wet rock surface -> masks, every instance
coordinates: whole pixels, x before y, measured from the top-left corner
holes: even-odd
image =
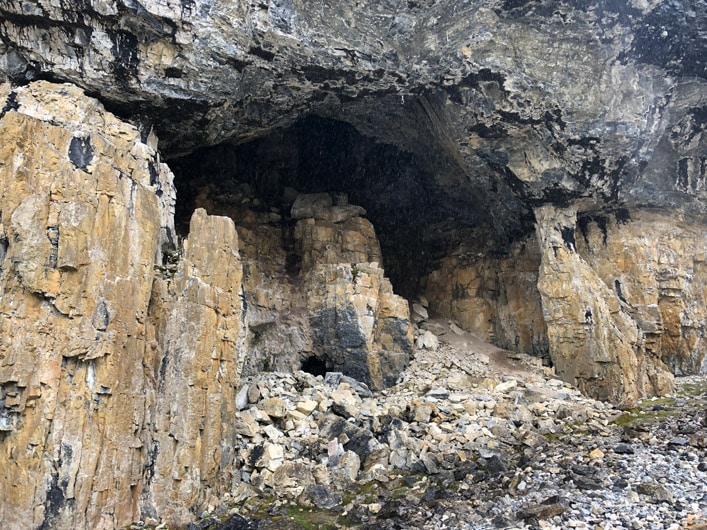
[[[257,388],[260,396],[237,414],[255,418],[255,432],[239,435],[240,480],[230,493],[209,508],[194,528],[291,528],[490,529],[495,528],[696,529],[707,523],[707,419],[704,408],[707,384],[703,377],[678,378],[675,395],[642,401],[636,409],[623,410],[582,396],[578,390],[555,378],[533,358],[499,350],[466,333],[454,334],[447,323],[434,321],[441,333],[439,350],[421,349],[397,386],[373,395],[357,381],[331,373],[324,378],[305,373],[256,375],[244,383],[244,388]],[[472,348],[459,350],[464,340]]]

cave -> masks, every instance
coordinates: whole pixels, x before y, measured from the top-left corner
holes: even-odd
[[[326,192],[341,200],[365,208],[367,217],[373,224],[380,241],[386,273],[391,280],[396,293],[414,301],[421,293],[421,280],[438,265],[440,259],[462,246],[475,251],[503,256],[514,238],[522,237],[533,230],[532,214],[511,226],[494,226],[490,221],[498,218],[489,211],[495,203],[488,197],[496,191],[469,181],[443,151],[433,149],[439,142],[432,131],[416,128],[402,132],[396,143],[388,143],[375,137],[376,133],[366,136],[349,122],[310,114],[288,127],[276,130],[260,138],[241,144],[227,143],[200,149],[189,155],[170,160],[177,189],[176,223],[178,231],[185,235],[197,196],[207,186],[221,196],[245,183],[261,211],[276,210],[281,213],[283,231],[290,223],[286,193],[293,191],[308,194]],[[423,142],[428,148],[416,150],[405,136],[427,135]],[[296,258],[289,256],[291,267],[296,267]]]
[[[0,405],[0,528],[106,529],[251,526],[239,517],[269,517],[275,525],[334,525],[395,526],[523,526],[548,514],[559,527],[610,520],[629,526],[650,513],[665,527],[701,526],[707,516],[702,500],[707,316],[707,0],[464,0],[367,1],[86,0],[0,3]],[[651,396],[667,396],[676,410],[645,434],[625,423],[649,414],[616,414]],[[676,470],[655,488],[650,474]],[[318,379],[323,371],[347,376]],[[667,510],[650,508],[669,499]]]
[[[301,366],[301,370],[315,376],[323,376],[327,373],[327,369],[326,362],[319,358],[315,356],[311,356],[305,359]]]
[[[244,143],[225,142],[169,161],[177,191],[175,223],[179,237],[187,237],[190,216],[195,209],[203,206],[209,214],[231,216],[239,233],[252,351],[245,362],[244,375],[266,369],[288,371],[306,366],[316,357],[327,367],[379,387],[394,383],[413,351],[408,344],[390,362],[391,370],[374,382],[366,368],[369,345],[352,323],[361,319],[353,308],[328,308],[333,314],[313,313],[296,293],[303,281],[303,253],[293,204],[299,195],[328,194],[334,207],[363,207],[363,217],[372,223],[373,248],[380,244],[381,255],[361,260],[379,263],[396,294],[410,302],[430,298],[429,317],[454,318],[459,325],[497,346],[538,356],[551,366],[534,276],[530,278],[524,292],[529,314],[504,315],[505,307],[515,303],[520,294],[506,286],[513,271],[499,266],[516,245],[530,248],[521,254],[537,257],[537,251],[527,239],[534,233],[533,217],[527,207],[502,206],[513,211],[500,217],[495,209],[504,200],[517,201],[502,178],[489,165],[484,179],[470,179],[454,157],[441,145],[445,140],[424,120],[417,120],[424,105],[413,100],[386,113],[390,127],[399,133],[393,138],[380,121],[367,120],[364,127],[360,116],[346,116],[347,121],[313,113],[261,137]],[[476,268],[487,278],[472,291],[451,280],[461,267]],[[424,333],[429,323],[412,312],[413,325]],[[360,268],[351,257],[350,281],[355,285]],[[393,333],[393,343],[409,342],[400,328]],[[483,317],[469,316],[468,308],[481,304]],[[387,100],[372,103],[374,111],[383,114]],[[330,337],[318,329],[337,329]],[[454,271],[445,264],[451,259],[456,265]]]

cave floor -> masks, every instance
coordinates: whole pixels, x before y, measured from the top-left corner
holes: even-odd
[[[372,395],[355,385],[331,387],[320,378],[301,372],[293,374],[262,373],[245,381],[270,397],[282,396],[292,408],[319,395],[323,398],[308,420],[309,431],[288,428],[281,419],[260,427],[271,432],[242,439],[242,451],[246,454],[259,444],[276,444],[284,448],[285,459],[319,471],[316,480],[291,478],[282,472],[274,483],[261,480],[268,471],[243,465],[242,482],[211,515],[200,520],[198,528],[321,529],[348,528],[373,529],[642,529],[707,529],[707,377],[678,378],[674,395],[644,400],[636,409],[624,410],[587,398],[571,386],[554,378],[551,369],[542,366],[537,358],[496,348],[442,320],[435,320],[440,344],[436,350],[420,349],[396,386]],[[342,480],[346,466],[332,450],[330,425],[339,419],[347,425],[340,450],[357,453],[361,463],[352,480]],[[343,394],[356,396],[353,408],[340,401]],[[273,428],[281,433],[272,438]]]

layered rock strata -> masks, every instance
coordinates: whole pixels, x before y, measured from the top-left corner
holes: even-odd
[[[548,331],[550,353],[559,377],[574,382],[582,389],[592,395],[618,403],[633,405],[642,395],[663,394],[672,390],[672,376],[659,357],[645,349],[645,334],[631,315],[622,308],[620,298],[578,253],[575,239],[576,207],[560,208],[544,206],[536,209],[538,239],[542,255],[538,285],[541,294]]]
[[[540,356],[549,356],[560,377],[577,385],[591,396],[630,405],[642,396],[667,393],[672,387],[670,374],[698,373],[705,370],[704,336],[705,324],[705,282],[704,259],[707,241],[701,220],[685,216],[669,216],[652,210],[620,209],[610,214],[601,214],[591,211],[544,206],[536,209],[538,235],[516,244],[506,258],[474,257],[458,254],[443,260],[440,268],[425,278],[426,292],[434,312],[454,319],[462,326],[486,340],[515,351],[531,351]]]
[[[704,225],[678,213],[671,215],[656,210],[618,210],[612,215],[587,215],[580,219],[575,230],[576,250],[619,300],[623,311],[629,314],[643,334],[645,351],[650,355],[659,358],[677,375],[707,372],[705,343],[707,295],[707,273],[705,259],[707,248],[707,234]]]

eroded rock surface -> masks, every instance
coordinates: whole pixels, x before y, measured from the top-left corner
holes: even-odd
[[[26,88],[2,89],[2,100],[14,104],[0,119],[2,143],[0,178],[2,260],[0,282],[0,385],[2,393],[0,445],[2,466],[0,521],[10,529],[25,526],[112,528],[136,517],[147,449],[143,435],[152,415],[144,400],[155,386],[144,371],[153,268],[161,258],[160,237],[172,233],[173,191],[169,169],[157,158],[154,141],[142,142],[139,130],[116,119],[74,86],[38,83]]]
[[[514,351],[531,352],[540,357],[548,356],[547,332],[538,287],[538,274],[540,262],[540,251],[534,236],[514,244],[506,258],[496,258],[473,252],[474,249],[465,249],[467,253],[458,252],[441,262],[441,267],[425,278],[425,292],[430,301],[432,310],[439,314],[455,319],[462,328],[473,332],[484,340]]]
[[[591,394],[618,403],[633,405],[642,395],[667,393],[672,389],[672,376],[658,355],[646,350],[644,333],[627,311],[623,310],[618,296],[577,252],[575,234],[577,210],[573,207],[562,209],[544,205],[536,210],[538,239],[542,255],[538,285],[548,328],[549,347],[557,372],[561,378],[576,382],[578,386]]]
[[[414,297],[425,287],[430,303],[416,309],[418,345],[431,353],[441,346],[429,312],[439,312],[501,346],[549,356],[559,376],[594,396],[629,405],[646,395],[671,391],[673,373],[705,372],[707,139],[705,126],[707,7],[704,0],[582,3],[568,0],[379,2],[166,0],[61,2],[8,0],[0,5],[0,82],[0,126],[0,421],[0,522],[7,527],[114,528],[141,517],[183,525],[224,494],[244,469],[253,468],[255,487],[322,485],[322,468],[308,471],[283,452],[276,423],[313,415],[312,398],[292,408],[276,395],[252,418],[243,411],[238,378],[274,368],[292,372],[307,362],[348,373],[379,389],[396,382],[414,352],[408,302],[394,294],[382,266]],[[348,424],[362,401],[342,385],[322,431],[337,435],[326,455],[338,464],[334,479],[350,483],[390,455],[401,470],[412,465],[397,438],[391,453]],[[239,152],[222,145],[211,183],[191,205],[204,210],[180,212],[191,225],[183,247],[175,234],[173,176],[157,154],[155,127],[167,156],[194,155],[182,168],[188,182],[200,147],[259,139]],[[236,439],[257,436],[257,425],[273,420],[265,443],[239,456]],[[446,466],[415,441],[420,466],[433,475]],[[434,409],[422,402],[411,412],[416,422],[430,420]],[[374,457],[349,447],[341,436],[365,440]],[[644,484],[638,493],[672,502],[667,492]],[[247,173],[239,183],[252,189],[231,189],[230,171]],[[441,424],[425,430],[431,438],[446,439]],[[323,506],[343,499],[316,490]],[[245,402],[260,403],[259,389],[247,389]],[[383,234],[385,257],[367,214]],[[355,194],[357,206],[342,200],[342,193]],[[326,138],[336,154],[320,154]],[[284,202],[273,207],[259,195]]]
[[[195,212],[182,259],[174,264],[173,225],[174,193],[172,175],[156,154],[154,136],[143,142],[139,130],[120,121],[74,86],[39,83],[12,91],[4,87],[1,95],[14,106],[0,118],[2,137],[14,140],[3,144],[0,173],[2,264],[0,280],[0,325],[3,331],[0,352],[0,492],[3,497],[0,519],[6,528],[117,528],[141,514],[158,514],[171,522],[185,524],[192,516],[189,508],[224,490],[233,453],[233,399],[241,371],[244,330],[242,323],[241,269],[236,232],[232,220],[207,216],[203,210]]]
[[[245,361],[245,374],[252,374],[264,369],[297,370],[308,361],[319,363],[322,370],[340,371],[377,389],[389,386],[398,378],[413,355],[412,329],[407,300],[394,293],[381,265],[382,255],[373,225],[361,215],[365,211],[356,205],[336,204],[328,193],[296,195],[289,212],[262,203],[249,195],[250,187],[241,185],[238,191],[228,194],[211,193],[206,186],[196,197],[195,204],[205,206],[211,211],[232,216],[236,221],[241,238],[241,250],[245,261],[244,294],[248,304],[248,357]]]

